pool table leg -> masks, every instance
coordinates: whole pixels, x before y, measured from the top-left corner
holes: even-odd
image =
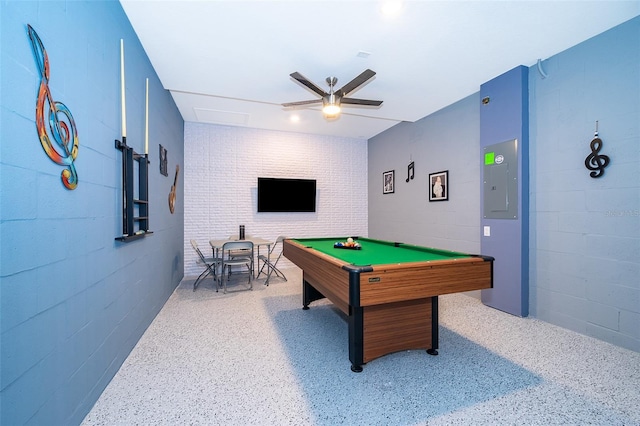
[[[363,371],[362,365],[364,364],[364,345],[363,347],[364,340],[363,336],[364,332],[364,324],[363,307],[358,307],[350,306],[350,312],[348,320],[349,332],[349,358],[352,364],[351,366],[351,370],[358,373]]]
[[[305,280],[303,275],[303,310],[309,310],[309,304],[314,301],[326,297],[321,293],[314,287]]]
[[[438,296],[434,296],[432,299],[432,318],[431,322],[432,328],[432,348],[427,350],[426,352],[431,355],[438,355],[439,337],[439,326],[438,303]]]

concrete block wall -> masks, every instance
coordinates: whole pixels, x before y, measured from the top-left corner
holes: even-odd
[[[479,214],[480,192],[479,177],[480,169],[479,150],[480,139],[479,96],[474,94],[431,115],[413,123],[401,123],[369,140],[369,233],[370,237],[472,253],[480,253],[480,218]],[[429,202],[428,174],[448,170],[448,201]],[[395,193],[382,194],[383,173],[395,169]],[[408,164],[413,161],[415,171],[414,179],[407,182]]]
[[[183,210],[180,204],[174,216],[169,213],[166,200],[172,181],[158,173],[157,144],[165,145],[171,154],[171,166],[182,162],[183,121],[169,93],[164,90],[118,1],[2,1],[0,17],[1,64],[0,225],[0,425],[79,425],[183,276]],[[150,222],[154,235],[126,244],[114,240],[122,234],[122,177],[121,154],[113,142],[121,137],[120,102],[120,39],[124,39],[126,69],[127,141],[138,153],[144,151],[145,79],[149,77],[151,171],[149,178]],[[36,30],[46,49],[50,65],[49,86],[53,99],[68,106],[78,130],[79,146],[75,163],[79,182],[75,191],[65,190],[60,179],[63,167],[53,162],[42,148],[36,128],[36,103],[41,77],[27,31],[27,23]]]
[[[531,207],[533,220],[531,224],[531,314],[541,319],[640,352],[640,203],[640,16],[541,62],[547,76],[543,78],[533,67],[530,71],[531,111]],[[590,142],[594,136],[596,121],[603,146],[601,153],[609,156],[612,161],[601,178],[591,178],[584,164],[585,158],[591,153]]]
[[[184,197],[185,219],[184,227],[185,277],[195,277],[203,270],[196,262],[196,255],[190,246],[190,239],[195,239],[205,254],[210,254],[209,240],[225,238],[237,234],[239,225],[245,225],[247,234],[273,240],[279,235],[295,237],[367,235],[368,220],[367,166],[367,140],[270,131],[185,122],[185,144]],[[257,213],[257,177],[300,178],[317,180],[316,213]],[[284,257],[281,266],[293,266]]]

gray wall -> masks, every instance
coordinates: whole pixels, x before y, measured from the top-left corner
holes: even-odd
[[[479,226],[480,185],[478,180],[480,172],[479,151],[479,95],[475,94],[414,123],[402,123],[369,140],[369,237],[475,253],[479,252],[480,245]],[[427,181],[428,174],[445,170],[449,171],[449,201],[429,202]],[[383,194],[383,173],[395,169],[395,193]],[[408,166],[413,160],[415,167],[415,178],[407,183]]]
[[[548,76],[544,80],[534,68],[530,70],[531,114],[530,128],[531,180],[531,289],[530,294],[531,314],[538,318],[640,352],[640,16],[626,23],[544,61],[543,66]],[[599,134],[604,144],[602,152],[612,159],[602,178],[592,179],[583,162],[591,151],[589,143],[594,137],[595,121],[599,121]]]
[[[534,65],[529,72],[530,102],[530,316],[640,352],[640,183],[640,21],[638,17],[542,62],[547,77],[543,78]],[[479,251],[480,221],[479,95],[475,94],[415,123],[403,123],[371,139],[369,143],[369,236],[471,252]],[[603,178],[592,179],[584,165],[597,119],[605,153],[612,158]],[[445,202],[428,202],[426,175],[441,170],[449,170],[450,200]],[[382,172],[396,169],[396,193],[382,195]],[[416,165],[416,180],[405,183],[407,166],[412,159]]]

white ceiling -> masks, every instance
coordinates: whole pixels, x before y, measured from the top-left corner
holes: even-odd
[[[382,15],[378,0],[340,1],[291,0],[269,1],[208,0],[190,1],[146,0],[120,0],[123,7],[164,87],[170,91],[185,121],[367,139],[402,121],[415,121],[478,91],[482,84],[519,65],[531,66],[549,57],[640,14],[640,1],[486,1],[482,0],[462,1],[405,1],[400,14],[394,17]],[[316,95],[289,77],[296,70],[327,91],[325,77],[338,77],[337,89],[368,68],[378,72],[374,79],[348,96],[385,101],[380,108],[346,106],[340,119],[328,121],[324,118],[318,106],[292,110],[280,106],[285,102],[316,99]],[[291,120],[292,114],[299,117],[298,123]]]

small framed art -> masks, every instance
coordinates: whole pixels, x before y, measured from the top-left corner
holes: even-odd
[[[396,171],[392,170],[391,171],[387,171],[383,173],[383,194],[393,193],[394,191],[395,176],[395,172]]]
[[[168,176],[167,161],[167,150],[161,145],[159,145],[159,161],[160,173],[165,176]]]
[[[449,191],[448,178],[448,171],[442,171],[438,172],[429,174],[429,201],[444,201],[448,200]]]

